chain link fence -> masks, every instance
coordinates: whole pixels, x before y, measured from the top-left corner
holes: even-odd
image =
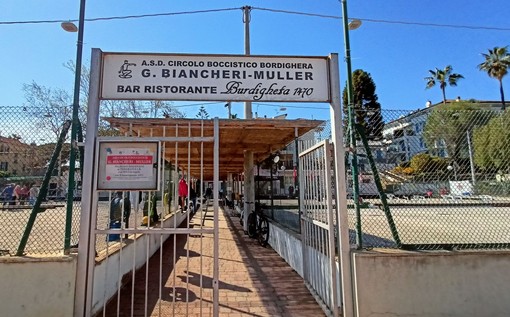
[[[510,171],[510,113],[494,109],[486,110],[478,104],[437,105],[414,112],[383,110],[379,125],[370,129],[362,127],[365,114],[357,114],[357,154],[360,214],[358,219],[353,202],[352,162],[347,167],[351,243],[359,248],[389,247],[411,249],[445,249],[508,248],[510,244]],[[378,184],[385,194],[386,199],[381,199]]]
[[[70,217],[70,234],[68,238],[72,245],[77,243],[78,235],[80,204],[80,185],[79,172],[75,180],[76,186],[73,191],[76,197],[72,206],[67,206],[70,143],[68,138],[61,138],[61,151],[55,151],[60,137],[66,133],[70,123],[53,114],[30,110],[25,107],[2,107],[2,115],[0,127],[0,184],[1,196],[0,225],[2,232],[0,236],[0,248],[2,255],[26,254],[35,255],[63,254],[65,236],[66,218]],[[41,196],[40,207],[35,209],[38,196]],[[47,187],[42,191],[45,174],[47,178]]]
[[[510,139],[510,114],[497,109],[485,110],[478,104],[459,104],[431,107],[416,111],[382,110],[378,124],[366,119],[368,112],[357,112],[356,149],[359,189],[359,216],[355,207],[351,156],[354,151],[348,145],[349,128],[345,130],[347,195],[351,244],[360,248],[376,248],[380,247],[422,249],[508,248],[510,244]],[[0,237],[0,250],[3,255],[19,253],[23,238],[27,239],[23,254],[63,254],[67,214],[71,217],[70,245],[78,244],[81,190],[80,171],[75,176],[74,201],[69,213],[67,204],[70,140],[65,137],[60,153],[53,155],[65,121],[54,120],[53,114],[35,113],[21,107],[4,107],[0,132],[0,182],[1,196],[0,223],[3,233]],[[275,171],[280,181],[269,186],[275,195],[274,205],[280,207],[273,218],[287,227],[299,232],[299,190],[297,168],[293,161],[297,153],[324,139],[331,139],[331,123],[325,122],[315,130],[301,137],[297,143],[292,143],[280,152],[283,159]],[[33,206],[53,156],[56,160],[48,182],[47,192],[42,199],[41,208],[35,213]],[[104,219],[106,227],[113,193],[103,193],[100,198],[98,219]],[[140,219],[131,218],[130,222],[141,222],[146,213],[140,213]],[[162,201],[158,200],[158,210],[163,208]],[[362,123],[370,121],[371,127]]]
[[[72,191],[73,197],[72,205],[67,204],[69,188],[70,119],[71,107],[61,108],[59,112],[44,111],[26,107],[2,107],[2,118],[0,118],[0,226],[2,234],[0,238],[0,255],[61,255],[65,253],[67,238],[69,250],[77,246],[78,242],[81,207],[81,196],[82,186],[79,154],[76,163],[76,169]],[[159,194],[153,199],[154,193],[148,192],[122,193],[125,198],[114,206],[118,209],[130,209],[128,213],[122,211],[122,220],[127,228],[137,225],[146,225],[154,220],[145,221],[148,215],[156,214],[161,215],[168,213],[169,206]],[[111,202],[118,196],[116,192],[100,192],[97,208],[98,229],[108,229],[113,210]],[[100,252],[112,244],[118,243],[119,237],[104,235],[97,240],[96,252]],[[116,130],[104,130],[100,132],[104,135],[119,135]],[[41,200],[39,208],[34,208],[39,195]],[[69,234],[66,238],[66,227],[70,225]],[[45,175],[48,184],[44,189]],[[56,151],[59,147],[59,139],[61,144],[60,151]]]

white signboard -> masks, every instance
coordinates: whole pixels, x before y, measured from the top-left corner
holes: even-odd
[[[159,146],[159,142],[103,142],[99,143],[99,163],[98,190],[157,190],[158,160],[157,155]]]
[[[208,100],[231,101],[271,101],[294,102],[330,102],[329,93],[328,62],[326,57],[295,57],[224,55],[179,55],[155,54],[103,53],[102,78],[100,98],[120,100]]]

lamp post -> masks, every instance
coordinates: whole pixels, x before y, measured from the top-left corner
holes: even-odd
[[[473,189],[477,188],[476,187],[476,183],[475,168],[473,156],[473,151],[471,142],[470,131],[468,131],[470,130],[466,131],[468,147],[470,164],[470,167],[472,182]]]
[[[68,182],[67,199],[66,220],[64,246],[64,253],[68,254],[70,250],[70,243],[72,219],[73,201],[74,196],[76,159],[77,146],[76,142],[78,130],[78,112],[79,108],[80,86],[82,61],[83,39],[85,11],[85,0],[80,0],[79,25],[77,28],[72,22],[63,22],[61,25],[64,30],[70,32],[78,32],[78,33],[75,68],[74,92],[72,110],[71,141]]]
[[[447,168],[450,172],[451,171],[453,170],[454,174],[454,178],[456,182],[457,180],[457,172],[455,166],[455,162],[453,162],[452,165],[448,165]]]
[[[362,248],[362,241],[361,220],[359,200],[359,192],[358,167],[357,160],[355,123],[356,124],[353,100],[352,74],[350,50],[349,31],[357,29],[361,26],[361,21],[356,19],[349,23],[348,21],[347,6],[347,0],[341,0],[342,5],[343,27],[345,50],[345,60],[347,68],[347,95],[348,109],[349,135],[351,155],[351,165],[353,200],[356,216],[357,246],[358,250]]]

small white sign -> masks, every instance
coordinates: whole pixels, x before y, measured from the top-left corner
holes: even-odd
[[[294,102],[330,102],[329,94],[328,61],[327,57],[252,56],[238,55],[181,55],[157,54],[103,53],[102,80],[100,98],[120,100],[209,100],[232,101],[271,101]]]
[[[99,147],[99,163],[98,190],[157,190],[158,162],[157,155],[159,146],[159,142],[100,142]]]

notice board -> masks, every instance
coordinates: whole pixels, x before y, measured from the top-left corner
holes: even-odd
[[[99,190],[158,190],[158,179],[159,163],[158,155],[160,145],[158,141],[140,142],[106,141],[99,141],[99,165],[97,188]]]

